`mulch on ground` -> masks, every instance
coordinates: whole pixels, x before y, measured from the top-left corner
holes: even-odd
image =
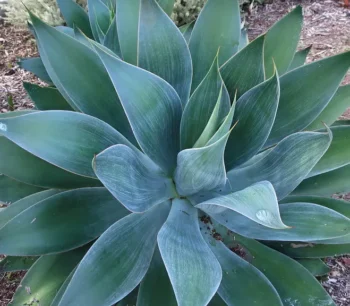
[[[246,24],[249,30],[249,37],[252,39],[263,33],[275,22],[297,5],[302,5],[304,13],[304,26],[299,47],[301,49],[313,45],[307,60],[309,62],[350,50],[350,10],[341,7],[343,0],[320,0],[316,1],[308,0],[274,0],[265,0],[273,3],[253,8],[250,16],[246,16]],[[41,83],[33,75],[18,68],[17,59],[37,55],[37,51],[34,40],[27,30],[16,29],[8,25],[0,25],[0,112],[6,112],[15,109],[24,109],[33,107],[23,88],[22,81]],[[350,257],[345,256],[326,260],[327,265],[331,268],[330,274],[321,280],[323,285],[339,306],[350,306]],[[7,306],[24,272],[0,275],[0,306]],[[342,115],[341,119],[350,119],[350,109]],[[344,79],[344,84],[350,84],[350,74]],[[350,200],[350,195],[345,195],[344,199]]]

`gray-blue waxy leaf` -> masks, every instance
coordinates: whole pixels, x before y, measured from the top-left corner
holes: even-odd
[[[335,211],[322,206],[310,203],[294,203],[290,204],[280,205],[280,212],[283,222],[289,226],[289,229],[272,229],[261,225],[231,210],[227,210],[210,215],[214,219],[232,231],[246,237],[259,240],[284,241],[318,241],[341,237],[350,233],[350,219]]]
[[[0,191],[1,189],[0,198],[0,202],[6,203],[10,203],[15,202],[19,200],[32,194],[44,191],[44,189],[36,186],[26,184],[15,180],[4,175],[0,174]]]
[[[220,264],[223,271],[223,277],[218,292],[221,298],[225,301],[227,305],[250,305],[273,306],[283,306],[282,302],[275,288],[264,274],[252,265],[230,250],[220,241],[218,241],[211,237],[208,237],[208,245],[216,257]]]
[[[179,29],[183,35],[188,45],[194,26],[195,22],[196,21],[191,21],[193,22],[184,25],[179,28]]]
[[[156,205],[176,196],[175,188],[172,179],[165,176],[146,156],[142,159],[140,155],[128,147],[123,145],[118,145],[108,148],[97,156],[94,161],[94,167],[96,175],[110,192],[129,210],[135,212],[143,212]]]
[[[257,154],[268,138],[274,122],[278,106],[280,92],[279,83],[279,78],[277,72],[274,76],[265,82],[258,85],[247,92],[238,100],[235,111],[235,115],[233,121],[238,123],[232,131],[228,140],[225,152],[225,163],[228,170],[232,169],[244,163]]]
[[[187,149],[182,151],[178,154],[177,163],[174,179],[178,193],[185,196],[191,195],[204,190],[210,190],[226,183],[226,174],[224,162],[224,152],[227,140],[230,132],[229,132],[219,140],[211,145],[200,148]]]
[[[105,37],[103,45],[114,52],[118,57],[121,57],[121,53],[119,39],[118,35],[117,26],[116,15],[110,25]]]
[[[304,65],[307,57],[310,51],[312,46],[306,48],[296,52],[294,55],[293,61],[291,63],[288,69],[288,71],[298,68]]]
[[[2,259],[0,262],[0,272],[2,273],[7,272],[11,272],[27,270],[33,265],[38,258],[39,257],[22,257],[6,256],[6,258]]]
[[[176,165],[176,157],[179,150],[179,135],[180,123],[182,111],[180,99],[175,90],[164,80],[149,72],[124,62],[101,49],[96,45],[96,51],[100,57],[108,72],[128,118],[133,129],[134,134],[143,151],[168,174],[172,173]]]
[[[264,180],[270,181],[274,187],[279,200],[285,197],[297,187],[308,174],[327,150],[331,142],[332,137],[327,133],[305,132],[293,134],[287,137],[282,141],[261,159],[256,162],[245,167],[230,170],[227,175],[231,183],[233,191],[240,190],[257,182]]]
[[[192,92],[196,89],[207,73],[219,48],[220,50],[219,61],[221,65],[235,53],[238,47],[240,38],[240,10],[238,0],[221,0],[218,6],[216,0],[209,0],[202,10],[194,26],[189,43],[189,47],[191,52],[193,64],[193,69]]]
[[[82,188],[63,192],[44,199],[36,204],[31,206],[5,224],[0,230],[0,249],[2,253],[15,256],[24,256],[43,255],[68,251],[84,245],[100,236],[111,225],[118,220],[126,216],[129,212],[104,188]],[[12,243],[10,232],[17,236],[16,245]]]
[[[71,172],[84,176],[91,177],[96,177],[91,164],[94,155],[115,144],[125,144],[133,147],[123,136],[106,123],[96,118],[75,112],[61,111],[46,111],[31,113],[23,116],[1,119],[0,122],[0,134],[9,139],[25,150],[42,159],[52,164]]]
[[[39,57],[31,57],[33,58],[28,58],[20,59],[18,63],[19,67],[34,74],[35,75],[43,81],[51,84],[53,82],[52,81],[46,70],[41,58]]]
[[[264,81],[265,76],[264,71],[263,53],[265,36],[260,36],[253,41],[222,65],[220,69],[221,74],[231,98],[237,94],[238,98],[250,89]]]
[[[88,11],[91,29],[94,37],[96,41],[102,42],[102,38],[101,35],[106,34],[108,30],[110,23],[111,12],[108,7],[103,1],[99,0],[89,0],[88,3]]]
[[[264,181],[248,187],[244,190],[211,199],[197,205],[195,206],[215,218],[215,215],[220,214],[225,214],[225,211],[234,211],[264,226],[275,229],[286,229],[288,228],[281,219],[276,195],[272,185],[270,182]]]
[[[249,43],[248,33],[246,28],[242,28],[244,29],[241,29],[241,34],[239,43],[238,50],[240,50],[246,47]]]
[[[189,101],[186,106],[181,121],[181,128],[180,132],[181,140],[181,148],[183,149],[192,148],[203,132],[207,125],[217,103],[221,91],[220,107],[217,120],[222,121],[228,113],[230,108],[230,98],[225,86],[223,84],[218,65],[218,59],[216,56],[208,72],[203,80],[191,96]]]
[[[87,306],[106,305],[113,305],[128,295],[141,281],[149,268],[156,245],[157,237],[158,232],[165,221],[169,213],[170,203],[163,203],[142,214],[132,214],[120,220],[110,227],[94,244],[85,256],[79,265],[59,305],[83,305]],[[94,275],[93,279],[90,275]]]
[[[164,11],[167,15],[171,16],[174,6],[175,0],[157,0],[157,2],[158,2],[160,6]]]
[[[46,190],[29,195],[13,203],[6,208],[6,211],[2,211],[0,215],[0,228],[2,228],[5,224],[18,215],[28,208],[47,198],[48,198],[60,192],[59,190],[55,190],[51,189],[52,190]]]
[[[172,203],[172,207],[168,218],[158,234],[158,243],[159,249],[173,287],[178,305],[181,306],[200,305],[202,306],[207,305],[219,287],[222,276],[221,268],[216,258],[207,245],[200,232],[198,221],[198,215],[197,211],[187,200],[175,199]]]
[[[350,52],[348,52],[307,64],[287,73],[280,78],[280,99],[276,117],[271,133],[265,147],[267,147],[275,144],[290,134],[301,131],[314,121],[328,104],[336,92],[350,65]]]
[[[323,276],[329,273],[332,270],[320,259],[298,259],[297,262],[302,265],[313,275],[317,277],[318,276]]]
[[[183,36],[174,23],[166,14],[157,3],[156,0],[141,0],[138,41],[138,66],[157,75],[169,83],[175,89],[179,96],[183,106],[187,103],[190,93],[190,89],[192,78],[192,64],[190,52]]]
[[[39,51],[43,62],[54,84],[73,109],[101,119],[115,128],[127,138],[135,144],[136,142],[132,131],[130,125],[107,72],[97,54],[92,49],[75,39],[58,31],[42,22],[36,17],[31,15],[37,38]]]

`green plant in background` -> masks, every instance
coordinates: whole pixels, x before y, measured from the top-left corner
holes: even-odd
[[[31,266],[16,293],[12,305],[38,304],[42,306],[175,305],[187,306],[250,305],[335,305],[314,276],[327,273],[322,257],[350,253],[350,207],[348,203],[331,198],[332,194],[350,191],[350,125],[335,121],[349,104],[349,86],[339,86],[350,65],[350,52],[305,65],[306,50],[296,52],[302,25],[302,10],[298,7],[272,27],[267,33],[248,43],[246,33],[241,32],[239,2],[230,0],[208,0],[195,23],[178,29],[168,16],[174,1],[88,0],[89,15],[72,1],[60,0],[59,4],[69,28],[52,28],[31,14],[32,30],[37,40],[41,57],[24,60],[21,65],[48,83],[47,88],[25,82],[25,87],[37,109],[7,113],[0,116],[0,201],[12,204],[0,211],[0,253],[8,255],[0,267],[7,272]]]

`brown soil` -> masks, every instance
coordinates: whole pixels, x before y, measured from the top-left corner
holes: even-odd
[[[308,58],[308,62],[339,53],[350,50],[350,10],[343,8],[341,0],[320,0],[316,1],[308,0],[284,0],[276,0],[271,4],[267,4],[261,7],[255,7],[246,20],[248,26],[250,38],[254,38],[264,32],[275,22],[297,5],[302,5],[304,10],[304,27],[300,44],[300,49],[312,45],[312,49]],[[6,112],[12,109],[8,102],[12,99],[15,109],[23,109],[32,107],[32,103],[26,96],[22,86],[22,81],[40,82],[29,73],[18,69],[17,58],[37,55],[35,43],[31,36],[26,30],[16,29],[8,25],[0,25],[0,112]],[[341,257],[339,258],[325,260],[331,269],[329,276],[321,282],[338,306],[350,306],[350,257]],[[24,272],[0,274],[0,306],[4,306],[8,304]],[[350,119],[350,109],[340,118],[343,119]],[[343,83],[350,83],[349,74]],[[264,2],[272,2],[270,0]]]

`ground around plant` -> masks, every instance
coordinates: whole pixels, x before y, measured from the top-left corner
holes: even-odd
[[[320,0],[316,1],[308,0],[273,0],[265,0],[266,5],[253,8],[245,20],[249,31],[249,37],[252,39],[263,33],[275,22],[297,5],[303,5],[305,23],[299,48],[301,49],[313,45],[307,61],[310,62],[328,56],[350,50],[350,10],[342,7],[343,0]],[[0,112],[6,112],[16,109],[25,109],[33,107],[22,86],[23,81],[41,83],[33,75],[20,69],[16,63],[18,58],[38,55],[34,40],[28,30],[16,29],[9,25],[0,24]],[[350,306],[350,257],[345,256],[337,258],[324,260],[331,269],[328,276],[321,278],[322,284],[335,301],[338,306]],[[14,292],[25,272],[0,274],[0,306],[6,306],[10,301]],[[350,108],[339,118],[342,119],[350,119]],[[344,84],[350,83],[350,74],[344,79]],[[344,199],[350,200],[350,195],[343,195]]]

